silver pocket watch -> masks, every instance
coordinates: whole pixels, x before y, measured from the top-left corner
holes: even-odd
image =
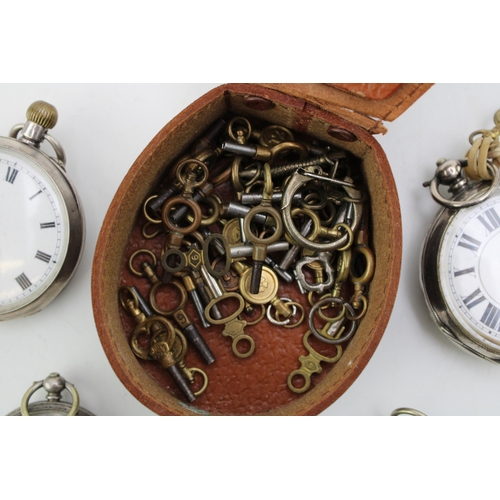
[[[420,264],[421,283],[432,318],[446,337],[467,351],[489,361],[500,363],[500,189],[500,172],[491,159],[483,159],[491,180],[470,180],[463,171],[468,165],[468,160],[439,160],[435,177],[423,186],[429,186],[433,198],[443,206],[431,226],[425,239]],[[439,185],[447,186],[451,198],[441,196]]]
[[[57,111],[52,105],[38,100],[27,109],[27,123],[13,126],[8,137],[0,137],[0,320],[6,320],[35,313],[47,305],[61,292],[75,272],[83,250],[85,228],[83,212],[78,195],[65,173],[65,153],[59,142],[47,133],[57,122]],[[57,156],[53,158],[40,150],[40,145],[45,141],[50,144]]]
[[[21,402],[21,406],[6,416],[94,416],[91,412],[80,406],[80,400],[76,388],[57,373],[52,373],[42,381],[34,382],[24,395]],[[46,393],[46,401],[42,401],[33,403],[29,402],[34,393],[41,388],[45,389]],[[62,401],[62,392],[66,389],[69,391],[72,399],[71,403]]]

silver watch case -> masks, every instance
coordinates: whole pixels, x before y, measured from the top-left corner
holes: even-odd
[[[420,265],[420,280],[427,305],[431,313],[432,318],[440,330],[444,333],[447,338],[466,351],[494,363],[500,363],[500,347],[497,351],[489,345],[480,343],[470,335],[467,331],[450,313],[442,292],[439,276],[438,261],[443,237],[453,219],[460,209],[448,208],[443,208],[437,215],[430,228],[425,238],[421,254]],[[490,187],[490,182],[480,182],[468,186],[465,191],[456,196],[453,200],[462,201],[477,197]]]
[[[26,156],[35,161],[53,180],[62,195],[67,210],[69,221],[69,238],[68,249],[62,267],[52,283],[38,298],[18,309],[0,314],[0,320],[7,320],[30,315],[39,311],[55,299],[68,283],[77,269],[83,251],[85,236],[85,222],[83,210],[78,194],[62,168],[56,161],[40,150],[13,138],[7,137],[0,137],[0,146],[11,150],[12,154]]]

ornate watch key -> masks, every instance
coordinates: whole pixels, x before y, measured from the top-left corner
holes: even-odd
[[[427,234],[421,257],[421,281],[426,301],[434,320],[442,332],[451,340],[466,350],[484,359],[500,363],[500,194],[499,158],[500,111],[495,116],[496,127],[491,130],[474,132],[469,139],[472,145],[465,160],[438,160],[435,177],[423,186],[429,186],[433,198],[444,207],[438,214]],[[443,197],[439,191],[439,184],[447,186],[452,198]]]
[[[75,272],[81,256],[84,240],[84,218],[78,195],[65,174],[65,154],[58,141],[46,133],[57,123],[57,111],[52,105],[38,100],[28,108],[26,124],[13,126],[8,137],[0,137],[0,320],[6,320],[35,313],[51,302],[62,290]],[[56,152],[56,158],[52,158],[40,150],[40,146],[45,139]]]

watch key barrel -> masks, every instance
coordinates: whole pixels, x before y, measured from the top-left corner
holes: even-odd
[[[182,373],[180,369],[177,365],[171,365],[166,369],[182,393],[186,400],[190,403],[194,402],[196,398],[191,389],[188,383]]]

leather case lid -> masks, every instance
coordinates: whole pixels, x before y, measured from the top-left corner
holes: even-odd
[[[263,83],[264,86],[304,100],[311,104],[338,115],[364,128],[374,134],[387,132],[382,122],[394,120],[401,114],[432,86],[432,84],[418,83],[303,83],[299,84],[285,83]]]

